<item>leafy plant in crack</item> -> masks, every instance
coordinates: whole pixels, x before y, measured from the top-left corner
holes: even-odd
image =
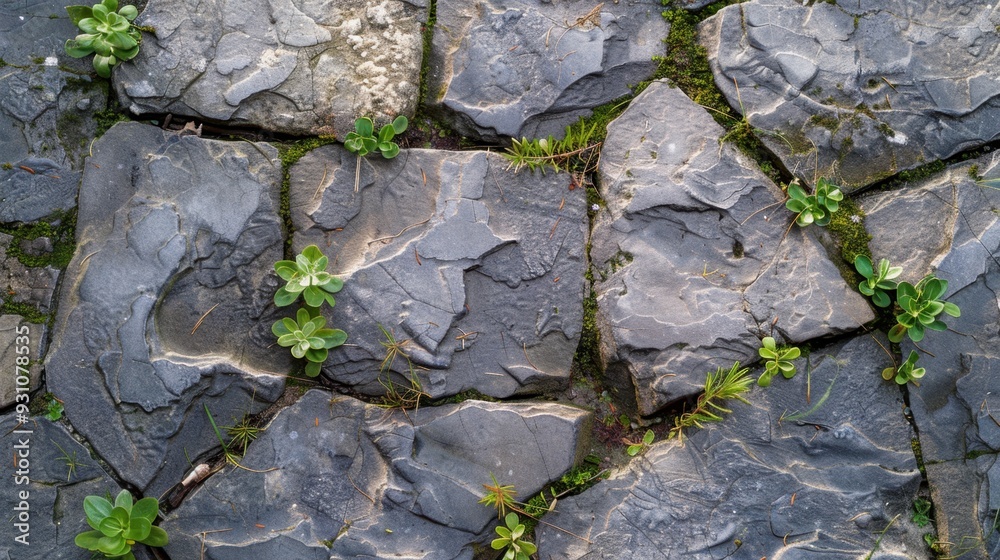
[[[491,542],[491,547],[495,550],[501,550],[506,549],[503,560],[529,560],[529,557],[537,551],[536,545],[523,539],[525,531],[525,525],[520,522],[519,516],[515,513],[511,512],[504,517],[505,526],[499,526],[494,529],[499,536]]]
[[[871,297],[874,304],[879,307],[885,308],[891,304],[891,300],[886,291],[893,291],[897,290],[897,284],[893,279],[897,278],[902,272],[902,267],[890,267],[888,259],[880,259],[877,270],[867,256],[859,255],[855,259],[854,263],[856,270],[866,279],[859,283],[859,291],[866,296]]]
[[[301,294],[307,306],[314,307],[319,307],[325,302],[332,307],[336,304],[332,294],[339,292],[343,286],[343,282],[325,271],[329,261],[316,245],[309,245],[297,256],[295,261],[283,260],[276,263],[274,267],[279,277],[286,281],[286,285],[278,289],[274,297],[274,304],[280,307],[291,305]]]
[[[65,7],[73,22],[83,32],[65,43],[64,50],[70,57],[81,58],[94,53],[93,66],[99,76],[109,78],[113,67],[120,61],[130,60],[138,54],[141,37],[140,32],[132,23],[139,14],[135,6],[125,5],[118,9],[118,0],[104,0],[90,7],[79,5]]]
[[[82,532],[75,537],[75,544],[79,547],[102,554],[106,557],[127,560],[136,560],[131,550],[133,545],[140,543],[155,547],[165,546],[168,542],[168,535],[163,529],[152,525],[158,513],[158,502],[155,498],[147,497],[133,503],[133,496],[126,490],[121,490],[113,505],[109,500],[99,496],[87,496],[84,500],[84,509],[88,524],[95,530]]]
[[[321,315],[311,317],[307,309],[302,308],[297,311],[296,319],[284,318],[272,325],[272,333],[278,337],[278,344],[285,347],[289,347],[294,358],[305,358],[308,362],[305,369],[306,374],[311,377],[318,376],[322,365],[327,358],[329,349],[342,345],[346,340],[347,336],[345,332],[339,329],[332,329],[324,328],[327,320]]]
[[[884,369],[882,375],[885,380],[893,379],[898,385],[904,385],[912,380],[916,384],[916,380],[922,378],[926,373],[925,369],[916,367],[918,359],[918,353],[912,349],[907,359],[898,368],[890,367]]]
[[[918,527],[922,528],[926,526],[930,523],[930,512],[932,505],[930,501],[924,498],[916,498],[913,503],[913,507],[914,511],[911,519]]]
[[[641,440],[636,441],[624,440],[627,445],[626,452],[628,455],[633,457],[646,451],[652,445],[655,436],[653,430],[647,430],[644,434]]]
[[[793,346],[789,347],[777,348],[774,337],[765,337],[762,341],[762,346],[758,351],[760,356],[765,359],[765,370],[756,383],[760,386],[765,387],[770,385],[772,377],[780,372],[784,378],[789,379],[793,377],[796,373],[796,369],[792,361],[800,357],[801,353],[800,348]]]
[[[815,193],[811,195],[807,195],[803,187],[796,182],[791,183],[788,187],[789,199],[786,203],[786,209],[796,213],[795,223],[802,227],[814,224],[821,226],[827,226],[831,219],[831,215],[839,209],[839,202],[843,200],[843,194],[838,187],[825,178],[820,178],[817,182]]]
[[[342,290],[343,282],[325,271],[329,260],[315,245],[309,245],[297,256],[295,261],[283,260],[274,264],[277,273],[287,284],[279,288],[274,297],[274,304],[280,307],[290,305],[298,300],[300,294],[306,305],[297,311],[295,318],[283,318],[272,324],[272,333],[276,336],[279,345],[290,348],[293,357],[307,360],[305,372],[310,377],[318,376],[331,348],[339,347],[346,341],[347,335],[343,330],[326,328],[326,319],[320,313],[320,306],[325,303],[332,307],[336,304],[333,294]]]
[[[960,317],[960,308],[952,303],[939,300],[947,290],[948,282],[929,274],[914,286],[904,281],[897,285],[897,303],[902,311],[896,315],[897,324],[890,329],[888,336],[890,341],[898,344],[906,334],[913,342],[919,342],[923,339],[926,329],[941,331],[947,330],[947,326],[937,318],[942,312],[953,317]]]
[[[714,422],[723,420],[721,414],[732,412],[721,404],[725,400],[734,399],[750,404],[742,394],[748,391],[753,379],[748,376],[749,368],[740,368],[739,362],[735,362],[731,369],[727,372],[720,367],[716,372],[709,372],[706,377],[706,381],[703,392],[697,399],[695,408],[691,411],[684,413],[675,419],[675,426],[671,430],[669,437],[682,437],[683,429],[694,426],[701,428],[705,422]]]
[[[374,132],[375,128],[373,120],[367,117],[361,117],[355,120],[355,131],[348,133],[344,141],[344,145],[347,150],[358,155],[356,171],[355,192],[359,190],[361,158],[376,151],[380,152],[384,158],[389,159],[396,157],[400,150],[399,145],[392,141],[396,135],[404,133],[408,126],[408,119],[404,116],[399,116],[390,123],[380,128],[377,137]]]
[[[557,171],[570,171],[578,162],[583,171],[589,171],[591,158],[583,158],[601,146],[601,142],[591,142],[597,130],[597,121],[588,128],[582,119],[578,127],[568,126],[564,138],[557,140],[550,136],[546,138],[530,140],[524,137],[520,140],[512,139],[512,145],[502,154],[510,163],[510,167],[517,171],[525,167],[532,171],[540,170],[544,173],[547,166]]]

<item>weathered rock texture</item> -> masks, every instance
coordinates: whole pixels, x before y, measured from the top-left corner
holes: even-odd
[[[6,168],[0,171],[0,221],[32,220],[51,212],[51,206],[65,204],[67,197],[72,208],[82,162],[95,131],[94,112],[106,109],[108,85],[94,81],[84,74],[90,67],[90,61],[72,59],[64,54],[63,43],[78,33],[65,12],[65,1],[43,0],[37,2],[7,2],[0,5],[0,145],[0,163]],[[11,213],[13,207],[31,213],[42,212],[35,217],[14,217]],[[21,165],[35,170],[33,174],[22,169]],[[34,208],[24,207],[29,200]]]
[[[18,402],[27,405],[28,391],[36,389],[41,385],[41,367],[40,363],[46,331],[44,325],[30,323],[19,315],[3,314],[0,318],[0,335],[3,345],[0,349],[0,363],[7,364],[8,371],[6,375],[0,376],[0,407],[10,406]],[[30,362],[18,364],[19,356],[22,363],[26,359]],[[20,400],[16,397],[20,394]]]
[[[124,104],[135,113],[172,113],[296,134],[334,134],[341,138],[354,127],[354,119],[362,114],[390,120],[398,114],[412,115],[416,108],[422,53],[421,25],[426,19],[426,3],[383,0],[332,4],[299,0],[252,0],[196,2],[173,0],[150,0],[137,22],[156,29],[155,37],[147,34],[138,57],[114,71],[115,87]]]
[[[705,372],[736,361],[756,362],[762,336],[772,335],[793,343],[851,330],[874,317],[868,304],[842,280],[811,229],[788,228],[793,216],[782,207],[782,192],[731,146],[718,143],[723,129],[679,90],[654,81],[610,127],[601,158],[601,193],[607,204],[596,219],[591,259],[599,274],[597,292],[603,356],[612,378],[617,377],[623,389],[633,384],[639,411],[647,415],[668,403],[700,391]]]
[[[446,152],[408,149],[392,160],[372,158],[363,162],[360,193],[353,192],[356,158],[337,145],[312,151],[292,168],[290,201],[296,251],[315,243],[331,258],[331,271],[346,281],[329,321],[349,333],[348,344],[332,353],[326,371],[334,380],[379,395],[386,391],[379,383],[379,365],[387,353],[380,325],[390,332],[415,365],[423,391],[437,397],[474,389],[497,398],[565,386],[582,327],[586,224],[585,195],[567,175],[508,171],[506,159],[483,152]],[[409,367],[405,357],[397,357],[392,368],[408,387]]]
[[[952,555],[965,551],[963,558],[983,558],[1000,556],[1000,541],[993,527],[1000,504],[1000,466],[996,462],[1000,446],[998,385],[1000,336],[996,327],[1000,322],[1000,217],[1000,192],[977,185],[969,176],[970,165],[964,163],[902,191],[873,194],[861,200],[867,215],[866,224],[873,237],[871,244],[873,254],[905,268],[901,279],[914,283],[930,272],[950,283],[945,298],[961,307],[961,318],[943,317],[951,329],[946,332],[928,332],[918,348],[907,340],[901,345],[904,357],[914,348],[920,352],[920,365],[928,370],[919,387],[910,387],[910,400],[937,512],[939,540],[952,544]],[[1000,176],[1000,159],[994,156],[977,160],[978,171],[994,178]],[[934,216],[930,219],[914,220],[914,216]]]
[[[60,292],[60,305],[46,366],[50,390],[64,402],[67,417],[109,465],[125,480],[157,496],[180,479],[189,459],[218,444],[208,424],[204,404],[223,425],[275,399],[283,389],[283,378],[257,374],[286,372],[290,362],[284,353],[267,349],[273,342],[268,321],[275,281],[265,284],[269,269],[282,255],[281,225],[277,213],[281,172],[274,148],[264,145],[219,142],[168,133],[154,127],[133,123],[117,125],[94,145],[94,157],[88,160],[81,191],[77,233],[79,245]]]
[[[121,489],[90,455],[90,451],[72,438],[64,427],[41,418],[32,420],[19,427],[15,414],[0,416],[0,423],[4,428],[0,434],[0,443],[7,452],[4,470],[4,491],[3,504],[6,510],[4,537],[0,543],[0,557],[30,560],[57,559],[75,560],[87,556],[86,551],[75,546],[73,541],[77,533],[92,529],[87,525],[82,505],[86,495],[117,494]],[[13,523],[20,523],[21,512],[27,512],[27,543],[15,542],[13,538],[23,533]],[[10,468],[11,453],[15,454],[14,468]],[[26,499],[20,497],[20,492],[27,492]],[[26,461],[21,466],[17,466],[18,459]],[[31,433],[15,433],[16,429]]]
[[[851,1],[802,3],[791,0],[759,0],[727,7],[705,22],[701,38],[708,47],[717,83],[734,108],[741,108],[752,126],[764,132],[758,136],[796,175],[810,180],[815,175],[832,177],[847,186],[863,185],[926,162],[937,160],[996,139],[1000,131],[1000,83],[995,79],[1000,42],[995,29],[1000,19],[987,0],[965,2]]]
[[[162,525],[173,537],[166,551],[174,558],[198,558],[203,545],[197,534],[207,531],[205,558],[222,559],[277,557],[303,559],[350,558],[398,558],[431,559],[472,558],[472,545],[484,545],[490,538],[497,511],[478,503],[493,473],[502,484],[513,484],[521,497],[533,494],[581,460],[590,414],[559,404],[499,404],[474,401],[401,413],[320,391],[310,391],[296,404],[280,413],[244,456],[243,465],[260,472],[229,468],[204,482]]]
[[[428,83],[428,103],[448,118],[452,125],[464,134],[492,140],[500,136],[525,137],[563,136],[565,128],[595,107],[630,93],[630,87],[648,78],[657,67],[652,56],[663,55],[663,40],[669,28],[660,14],[662,5],[645,0],[629,0],[622,2],[544,2],[537,0],[492,0],[483,4],[454,0],[438,1]]]
[[[875,341],[864,335],[845,344],[814,351],[808,363],[813,396],[810,402],[805,371],[791,380],[777,379],[766,391],[757,387],[747,395],[753,406],[733,401],[725,421],[691,432],[682,447],[675,442],[657,443],[628,469],[578,496],[560,500],[556,513],[544,517],[547,522],[590,540],[590,544],[544,525],[537,529],[540,557],[553,559],[650,558],[719,559],[860,558],[877,547],[880,559],[927,558],[920,532],[907,519],[921,479],[909,442],[913,434],[902,413],[904,402],[896,387],[883,381],[878,372],[891,361]],[[798,369],[805,370],[806,360],[801,358]]]

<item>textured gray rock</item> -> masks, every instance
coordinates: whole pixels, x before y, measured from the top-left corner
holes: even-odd
[[[83,177],[77,228],[78,246],[61,288],[60,304],[46,365],[48,388],[63,401],[70,422],[123,479],[156,496],[179,481],[190,460],[216,445],[203,405],[223,424],[260,408],[263,402],[273,401],[283,391],[283,378],[262,374],[288,371],[290,357],[268,349],[273,343],[269,320],[274,320],[271,298],[277,282],[267,272],[282,255],[281,224],[277,214],[281,170],[275,149],[263,144],[227,143],[174,134],[136,123],[118,124],[96,143]]]
[[[498,398],[568,385],[569,371],[581,332],[585,258],[586,217],[584,189],[570,190],[571,180],[564,174],[514,173],[501,157],[483,152],[404,151],[394,160],[374,158],[364,161],[360,193],[354,193],[355,157],[339,146],[327,146],[311,152],[291,168],[290,206],[295,233],[293,247],[296,251],[315,243],[330,257],[331,271],[346,281],[329,321],[349,334],[348,344],[332,353],[325,371],[335,380],[374,395],[386,392],[379,382],[379,364],[387,354],[380,325],[391,332],[415,364],[423,390],[436,398],[473,389]],[[398,357],[393,368],[405,381],[409,376],[406,360]]]
[[[0,220],[7,222],[13,182],[26,192],[41,193],[34,202],[46,205],[49,195],[63,201],[66,189],[78,183],[80,166],[95,132],[92,114],[107,107],[107,84],[92,81],[86,74],[92,70],[89,60],[73,59],[64,54],[63,43],[77,33],[64,8],[67,3],[56,0],[41,0],[28,3],[5,3],[0,6],[0,137],[0,164],[11,164],[16,171],[20,165],[43,167],[38,174],[28,177],[16,175],[7,170],[0,172],[0,200]]]
[[[37,309],[42,314],[50,313],[53,309],[53,299],[60,271],[51,265],[42,267],[31,267],[23,265],[16,257],[9,255],[10,249],[9,245],[14,238],[7,234],[0,233],[0,270],[4,271],[0,279],[0,303],[26,304]]]
[[[1000,42],[995,31],[998,21],[988,0],[965,2],[852,1],[803,3],[791,0],[757,0],[725,8],[704,24],[701,41],[708,47],[717,83],[733,107],[742,106],[751,125],[766,132],[758,136],[794,174],[810,179],[816,174],[833,178],[847,186],[859,186],[996,139],[1000,131],[1000,83],[995,78]]]
[[[873,253],[905,268],[901,279],[914,283],[930,271],[950,283],[945,298],[961,307],[962,317],[944,319],[952,331],[928,333],[918,348],[907,340],[901,345],[904,357],[914,348],[920,352],[920,365],[928,370],[919,387],[910,387],[910,400],[937,512],[939,539],[953,544],[952,555],[970,547],[967,558],[987,558],[982,539],[986,535],[991,558],[1000,554],[1000,541],[992,528],[1000,505],[1000,466],[995,465],[1000,446],[1000,432],[994,419],[1000,410],[998,373],[1000,365],[996,350],[1000,342],[997,326],[1000,322],[1000,224],[996,210],[1000,205],[1000,193],[977,185],[969,176],[969,163],[953,167],[906,190],[873,194],[860,200],[868,216],[865,223],[873,237],[871,245]],[[1000,176],[997,157],[983,157],[975,164],[989,177]],[[914,220],[914,216],[934,216],[930,219]]]
[[[86,551],[75,546],[73,541],[77,533],[90,529],[85,520],[83,501],[87,495],[117,494],[121,489],[91,457],[88,449],[73,439],[63,427],[42,418],[35,418],[19,428],[15,414],[0,416],[0,445],[9,453],[15,453],[15,461],[24,460],[25,464],[10,469],[5,467],[4,502],[9,519],[5,519],[5,537],[0,544],[0,557],[30,560],[55,559],[77,559],[88,556]],[[24,532],[14,524],[22,522],[22,512],[27,514],[28,533],[25,544],[13,540]],[[27,492],[26,499],[21,498],[20,492]],[[16,456],[24,450],[24,455]]]
[[[44,325],[30,323],[19,315],[3,314],[0,318],[0,363],[7,364],[9,370],[7,375],[0,376],[0,407],[6,407],[19,402],[25,405],[28,401],[27,392],[38,388],[41,383],[41,350],[45,336],[46,330]],[[25,358],[33,362],[29,364],[18,364],[18,356],[23,363]],[[20,366],[25,369],[16,369]],[[23,395],[18,399],[18,394]]]
[[[48,159],[29,157],[11,164],[11,169],[0,170],[0,222],[33,222],[57,213],[67,211],[75,207],[78,186],[81,176],[80,172],[59,166],[56,162]]]
[[[904,401],[895,384],[884,382],[878,372],[891,362],[873,338],[864,336],[813,352],[809,361],[812,401],[808,399],[807,378],[801,373],[791,380],[778,379],[766,390],[756,387],[747,395],[753,406],[734,401],[724,422],[689,432],[682,447],[676,441],[657,443],[623,472],[576,496],[560,500],[556,513],[546,516],[545,521],[591,540],[589,544],[545,525],[537,529],[540,557],[558,559],[634,558],[737,559],[860,558],[877,547],[879,559],[930,558],[918,529],[911,525],[908,513],[922,479],[909,445],[913,433],[903,414]],[[805,369],[806,359],[798,360],[800,371]]]
[[[521,497],[534,493],[582,459],[590,415],[580,409],[556,404],[503,404],[474,401],[407,412],[392,411],[315,390],[281,413],[250,447],[242,465],[260,472],[230,468],[205,481],[162,525],[173,538],[166,550],[174,558],[198,558],[203,546],[198,534],[206,531],[205,559],[261,558],[281,551],[279,557],[312,558],[359,558],[472,559],[472,546],[487,543],[497,513],[487,506],[477,504],[492,472],[502,484],[513,484]]]
[[[630,93],[630,87],[649,77],[657,66],[651,57],[664,54],[662,41],[669,29],[661,14],[661,4],[644,0],[628,0],[624,2],[575,2],[557,3],[534,0],[494,0],[481,4],[455,0],[438,1],[428,80],[428,104],[448,117],[452,125],[461,133],[493,140],[500,136],[525,137],[563,136],[565,128],[595,107]]]
[[[595,288],[598,298],[603,357],[610,373],[627,392],[633,384],[639,412],[650,415],[661,406],[699,391],[705,372],[736,361],[756,362],[761,337],[772,335],[793,343],[852,330],[874,317],[867,303],[842,280],[811,229],[787,228],[793,216],[782,207],[782,192],[731,146],[718,143],[723,129],[680,91],[654,81],[610,127],[600,160],[601,193],[607,204],[595,220],[591,260],[601,273]]]
[[[155,36],[147,34],[137,58],[114,71],[115,88],[123,104],[136,113],[171,113],[295,134],[334,134],[340,138],[353,129],[355,117],[369,115],[390,120],[398,114],[413,115],[417,102],[422,54],[421,24],[427,19],[425,1],[379,0],[334,5],[298,0],[249,0],[192,4],[170,0],[151,0],[136,22],[156,29]]]

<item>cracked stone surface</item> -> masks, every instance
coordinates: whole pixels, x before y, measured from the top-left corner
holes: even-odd
[[[5,426],[0,436],[0,445],[11,454],[27,450],[28,474],[17,475],[17,469],[5,468],[5,490],[4,503],[11,519],[6,520],[5,537],[0,544],[0,557],[30,560],[55,559],[78,559],[87,553],[74,545],[73,541],[77,533],[90,529],[86,522],[82,506],[84,498],[89,495],[117,494],[121,489],[90,455],[90,451],[74,439],[63,426],[40,417],[34,418],[19,428],[32,433],[16,433],[12,430],[18,423],[14,414],[0,415],[0,425]],[[13,524],[21,521],[13,518],[25,510],[22,501],[27,502],[28,526],[27,546],[13,540],[21,531]],[[27,500],[21,500],[20,492],[27,492]],[[136,555],[144,560],[150,556]]]
[[[24,396],[18,401],[18,394],[24,395],[27,387],[33,391],[41,385],[41,361],[46,331],[46,326],[29,322],[19,315],[9,314],[1,314],[0,319],[0,341],[4,341],[0,347],[0,363],[8,364],[9,371],[7,375],[0,376],[0,407],[11,406],[18,402],[24,402]],[[27,365],[21,365],[26,369],[18,370],[17,357],[26,357],[33,362]]]
[[[770,335],[794,343],[853,330],[874,317],[867,303],[842,280],[811,229],[787,228],[792,217],[780,204],[784,198],[779,189],[731,146],[718,141],[723,131],[704,110],[664,82],[653,82],[609,128],[600,163],[601,193],[607,205],[594,222],[591,259],[600,274],[596,286],[603,359],[624,396],[634,393],[639,412],[650,415],[664,405],[699,392],[705,371],[734,362],[756,362],[761,337]]]
[[[920,354],[919,365],[928,370],[919,387],[910,387],[909,394],[937,514],[939,539],[953,544],[952,555],[964,551],[964,558],[994,558],[1000,555],[1000,539],[992,528],[1000,505],[1000,466],[995,462],[1000,448],[1000,406],[997,376],[1000,372],[1000,358],[997,354],[1000,337],[997,327],[1000,322],[1000,216],[1000,193],[977,185],[969,176],[970,163],[963,163],[901,191],[875,194],[862,198],[861,203],[867,215],[865,223],[873,238],[871,244],[873,255],[905,268],[901,279],[914,283],[929,272],[949,282],[945,299],[959,305],[963,314],[958,318],[945,317],[949,331],[931,332],[916,346],[907,339],[902,345],[903,357],[915,348]],[[1000,157],[985,156],[973,162],[988,178],[1000,177]],[[898,234],[903,223],[907,223],[906,236]],[[914,223],[912,216],[933,216]]]
[[[96,130],[94,113],[107,107],[108,85],[86,76],[91,62],[65,56],[63,45],[66,39],[76,35],[75,28],[67,16],[63,1],[41,0],[36,2],[10,2],[0,5],[0,71],[0,172],[0,222],[33,221],[60,209],[73,208],[83,160]]]
[[[267,349],[274,341],[269,329],[274,316],[271,298],[277,282],[264,283],[271,265],[282,257],[282,226],[277,214],[281,167],[275,149],[265,144],[229,143],[179,135],[137,123],[118,124],[96,143],[82,180],[77,230],[78,248],[63,281],[52,343],[45,365],[50,390],[64,402],[66,417],[122,479],[156,496],[180,480],[190,460],[217,445],[204,412],[205,404],[222,423],[256,411],[282,393],[284,380],[266,373],[287,372],[290,358]]]
[[[717,84],[733,107],[742,107],[751,126],[767,132],[758,136],[794,174],[809,180],[815,175],[835,178],[841,184],[853,188],[991,141],[1000,136],[1000,82],[996,78],[1000,41],[995,30],[1000,18],[988,0],[961,2],[855,1],[801,3],[791,0],[757,0],[727,7],[705,22],[701,32],[711,60]]]
[[[575,122],[579,116],[589,115],[591,109],[629,93],[631,87],[648,78],[656,68],[653,56],[663,56],[662,40],[670,27],[660,15],[661,4],[644,0],[554,3],[535,0],[491,0],[482,4],[454,0],[442,0],[437,3],[437,21],[432,45],[428,85],[429,105],[446,117],[460,133],[495,141],[499,136],[528,137],[563,136],[565,127]]]
[[[353,192],[356,158],[339,146],[327,146],[310,152],[292,167],[290,201],[296,253],[309,244],[319,245],[331,259],[331,271],[346,282],[333,311],[324,310],[332,324],[350,333],[347,345],[332,352],[324,370],[330,378],[370,394],[384,394],[378,372],[386,351],[380,325],[393,334],[414,365],[423,391],[436,398],[472,389],[497,398],[566,386],[582,326],[586,225],[584,189],[570,189],[571,180],[566,174],[514,173],[503,158],[484,152],[404,151],[396,159],[371,158],[363,162],[360,193]],[[400,356],[391,367],[400,376],[392,382],[409,385],[408,361]]]
[[[424,1],[378,0],[332,4],[302,0],[212,0],[208,2],[150,0],[136,24],[154,27],[156,35],[146,34],[138,57],[114,70],[114,86],[123,104],[135,113],[171,113],[294,134],[335,135],[340,139],[354,129],[354,117],[366,115],[388,120],[403,114],[412,117],[416,108],[422,56],[422,25],[428,15]]]
[[[280,413],[249,449],[242,465],[260,472],[229,468],[205,481],[161,524],[173,538],[165,550],[174,558],[196,558],[203,548],[197,533],[226,529],[205,539],[205,557],[219,560],[271,556],[307,559],[348,558],[386,558],[443,559],[472,558],[473,546],[486,546],[491,537],[496,511],[477,503],[492,472],[502,484],[513,484],[522,497],[536,492],[581,460],[590,414],[580,409],[553,403],[510,404],[475,401],[411,411],[405,415],[314,389]]]
[[[621,558],[624,550],[633,558],[738,559],[861,558],[877,546],[880,559],[929,558],[919,530],[908,519],[921,478],[910,444],[913,433],[903,414],[903,396],[893,384],[885,384],[877,372],[892,362],[872,337],[862,336],[848,342],[814,350],[809,361],[812,401],[808,399],[807,378],[801,373],[791,380],[778,379],[766,390],[756,387],[747,395],[752,405],[734,402],[725,421],[690,433],[682,446],[675,441],[660,441],[622,472],[579,495],[560,500],[556,512],[545,517],[545,521],[588,539],[590,544],[544,525],[536,529],[540,557],[556,559]],[[804,358],[797,361],[800,372],[807,366]],[[881,539],[879,533],[894,520]]]

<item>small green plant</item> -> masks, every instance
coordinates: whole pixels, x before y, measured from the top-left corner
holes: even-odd
[[[513,139],[512,144],[503,155],[510,163],[510,167],[517,171],[526,166],[530,171],[541,170],[544,174],[546,166],[558,171],[570,171],[576,163],[581,163],[579,171],[586,171],[590,166],[590,158],[584,159],[584,156],[599,148],[601,142],[592,142],[598,125],[597,121],[588,128],[582,119],[576,128],[569,126],[563,139],[555,140],[551,135],[547,138],[529,140],[523,137],[520,141]]]
[[[329,349],[342,345],[346,340],[347,336],[345,332],[339,329],[325,329],[326,319],[321,314],[310,318],[310,312],[304,308],[300,308],[297,312],[295,321],[288,317],[273,323],[272,330],[273,334],[278,337],[278,344],[285,347],[290,347],[293,357],[307,360],[305,371],[308,376],[315,377],[319,375],[321,367],[327,358]]]
[[[765,387],[769,386],[774,375],[780,372],[784,378],[791,379],[796,373],[796,369],[792,361],[800,357],[801,351],[797,346],[778,348],[774,337],[765,337],[762,341],[762,346],[758,351],[760,356],[765,359],[765,370],[756,383],[760,386]]]
[[[257,438],[261,429],[251,425],[248,419],[245,417],[233,426],[223,426],[230,438],[230,445],[239,449],[242,456],[245,455],[249,444]]]
[[[484,484],[483,486],[486,491],[484,497],[480,499],[478,503],[496,508],[498,512],[498,518],[503,518],[507,509],[515,509],[517,503],[514,499],[516,493],[513,485],[500,485],[494,475],[490,473],[492,484]]]
[[[355,192],[359,190],[361,158],[378,150],[384,158],[389,159],[396,157],[401,149],[393,140],[395,136],[404,132],[408,126],[408,119],[404,116],[399,116],[391,123],[387,124],[380,128],[377,138],[374,133],[375,124],[369,117],[361,117],[355,120],[355,131],[348,133],[344,141],[345,148],[350,152],[358,155],[356,171]]]
[[[529,557],[537,551],[537,547],[533,544],[523,539],[525,530],[525,526],[520,521],[519,516],[515,513],[511,512],[505,516],[504,521],[506,526],[499,526],[494,529],[499,536],[491,542],[491,547],[495,550],[501,550],[506,549],[504,556],[504,560],[529,560]]]
[[[307,306],[317,308],[325,302],[332,307],[336,304],[332,294],[339,292],[343,286],[342,281],[326,272],[328,260],[316,245],[309,245],[297,256],[295,261],[283,260],[276,263],[274,267],[279,277],[286,281],[286,285],[278,289],[274,297],[275,306],[283,307],[292,304],[302,295]]]
[[[137,7],[130,5],[123,6],[118,10],[118,0],[105,0],[90,7],[79,5],[65,7],[73,22],[83,32],[65,43],[64,50],[70,56],[79,59],[94,53],[93,65],[98,75],[109,79],[113,67],[120,61],[130,60],[137,55],[141,38],[140,32],[132,23],[138,15]]]
[[[706,381],[703,392],[697,399],[695,408],[691,411],[682,414],[675,419],[675,426],[671,430],[669,437],[682,437],[682,430],[693,426],[701,428],[705,422],[714,422],[722,420],[721,414],[731,412],[731,410],[722,406],[721,402],[730,399],[736,399],[750,405],[742,394],[748,391],[753,379],[748,376],[749,368],[741,368],[737,361],[727,373],[721,367],[715,372],[709,372],[706,377]]]
[[[786,208],[797,214],[795,221],[801,228],[813,224],[820,226],[827,226],[831,219],[831,215],[839,209],[839,203],[843,198],[843,194],[838,187],[830,182],[825,178],[821,178],[817,181],[816,192],[811,195],[807,195],[804,189],[795,181],[788,186],[788,194],[790,198],[786,203]]]
[[[922,378],[926,372],[924,368],[917,368],[918,355],[916,351],[911,350],[907,360],[901,364],[898,368],[890,367],[884,369],[881,376],[886,380],[894,379],[897,384],[902,385],[912,381]]]
[[[82,465],[77,460],[77,451],[74,451],[71,455],[62,448],[58,443],[53,440],[49,440],[64,454],[58,459],[65,463],[67,467],[67,482],[70,482],[72,475],[75,473],[76,467]]]
[[[46,405],[44,417],[54,422],[61,419],[64,411],[63,403],[50,394],[46,394]]]
[[[124,560],[136,560],[131,550],[133,545],[140,543],[155,547],[164,547],[168,542],[168,535],[164,530],[153,525],[158,512],[158,500],[151,497],[144,498],[134,503],[132,496],[127,490],[122,490],[115,499],[114,505],[105,497],[95,496],[87,496],[84,500],[84,509],[88,524],[95,530],[82,532],[75,537],[75,544],[79,547],[102,554],[106,557]]]
[[[890,329],[888,337],[891,342],[899,343],[906,334],[914,342],[919,342],[923,339],[926,329],[941,331],[947,330],[947,326],[937,318],[942,312],[953,317],[960,317],[960,308],[956,305],[939,299],[947,290],[948,282],[928,274],[914,286],[904,281],[897,285],[897,303],[902,311],[896,315],[897,324]]]
[[[893,291],[897,290],[897,284],[893,279],[897,278],[902,272],[902,267],[890,267],[888,259],[880,259],[877,270],[873,266],[872,262],[867,256],[859,255],[855,259],[854,264],[857,271],[865,278],[858,286],[861,293],[872,298],[873,303],[879,307],[885,308],[891,304],[891,300],[886,291]]]
[[[274,297],[275,305],[281,307],[291,305],[302,295],[305,306],[297,311],[295,319],[285,317],[272,324],[272,333],[277,337],[279,345],[290,348],[293,357],[307,360],[305,372],[310,377],[317,377],[330,349],[340,346],[346,341],[347,335],[343,330],[326,328],[326,319],[320,313],[320,306],[325,303],[332,307],[336,304],[333,294],[339,292],[343,286],[342,281],[326,272],[328,258],[314,245],[309,245],[297,256],[295,261],[283,260],[274,264],[277,273],[287,284],[278,289]]]
[[[922,528],[926,526],[930,523],[930,512],[932,505],[930,501],[924,498],[916,498],[913,503],[914,512],[911,519],[918,527]]]
[[[655,436],[653,430],[647,430],[640,441],[636,441],[624,440],[628,445],[626,452],[628,455],[633,457],[641,453],[644,453],[652,444]]]

